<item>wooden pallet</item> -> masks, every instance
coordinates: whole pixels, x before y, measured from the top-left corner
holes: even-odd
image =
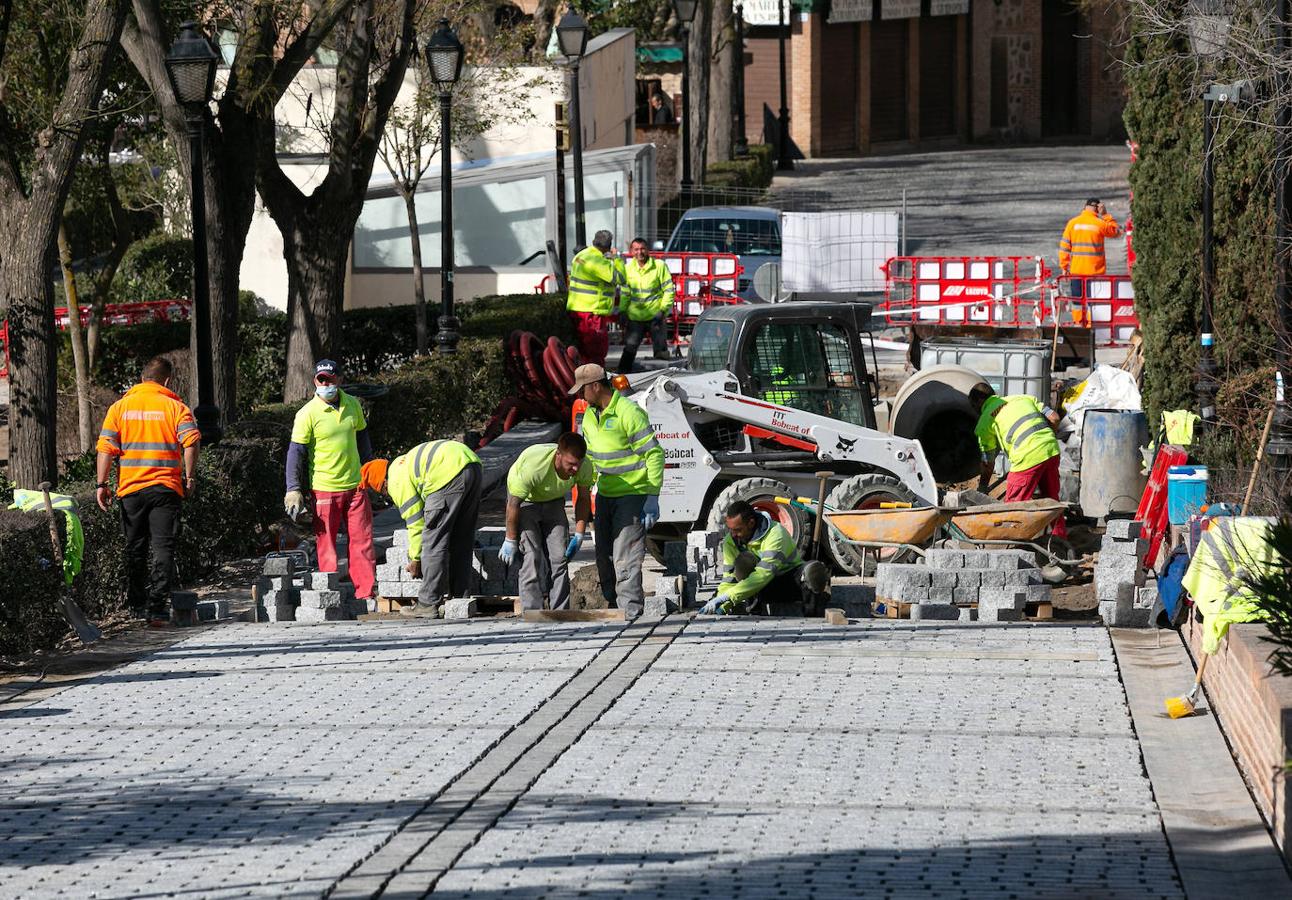
[[[1054,617],[1053,603],[1047,601],[1041,602],[1028,603],[1025,608],[1024,613],[1026,619],[1039,621],[1052,620]]]

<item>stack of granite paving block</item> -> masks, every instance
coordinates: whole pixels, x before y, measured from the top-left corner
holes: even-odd
[[[380,595],[388,599],[410,599],[415,600],[418,596],[422,581],[414,578],[407,572],[406,567],[410,560],[408,553],[408,533],[406,529],[401,529],[394,532],[392,545],[386,552],[384,563],[376,567],[377,588]]]
[[[300,603],[301,582],[294,577],[295,569],[294,560],[288,557],[269,557],[264,561],[262,575],[257,584],[258,605],[256,621],[271,622],[295,621],[297,609]]]
[[[1146,627],[1149,623],[1151,609],[1157,597],[1156,588],[1146,588],[1146,575],[1142,560],[1148,549],[1148,541],[1142,537],[1142,527],[1140,522],[1122,519],[1108,521],[1094,572],[1094,586],[1101,616],[1106,625],[1114,627]]]
[[[689,532],[686,542],[676,541],[664,543],[664,573],[657,578],[653,594],[645,599],[645,615],[660,616],[695,605],[702,593],[707,601],[720,581],[722,571],[721,534],[703,531]]]
[[[514,597],[519,594],[518,578],[520,565],[519,550],[515,561],[509,565],[503,562],[498,555],[506,536],[505,527],[486,527],[477,529],[473,564],[478,586],[474,593],[485,595]]]
[[[1043,583],[1031,552],[1013,549],[991,550],[930,549],[920,564],[880,564],[876,570],[876,598],[880,603],[909,605],[911,620],[1008,622],[1022,620],[1027,604],[1049,602],[1052,589]]]
[[[294,621],[301,622],[316,622],[348,620],[368,611],[366,602],[356,598],[353,584],[343,580],[340,574],[333,572],[295,572],[295,561],[288,557],[271,557],[266,559],[257,587],[258,598],[257,621],[272,622]]]

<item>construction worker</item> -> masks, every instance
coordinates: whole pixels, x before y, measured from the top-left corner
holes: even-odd
[[[581,424],[589,456],[597,473],[597,498],[594,522],[596,531],[596,557],[602,592],[609,605],[621,608],[628,619],[640,616],[644,607],[642,576],[646,533],[660,517],[659,494],[663,483],[664,453],[656,439],[646,411],[614,389],[602,365],[586,364],[577,367],[571,394],[580,396],[589,404]]]
[[[359,599],[375,599],[375,554],[372,537],[372,510],[366,490],[361,487],[361,466],[374,456],[359,400],[341,390],[340,368],[336,362],[325,358],[315,365],[315,395],[296,414],[287,453],[285,511],[294,521],[306,508],[303,486],[308,485],[313,495],[313,526],[320,572],[337,572],[336,540],[344,526],[348,539],[349,576]]]
[[[97,442],[96,502],[106,512],[112,501],[109,479],[115,463],[117,470],[117,488],[125,543],[127,603],[132,615],[160,624],[169,620],[169,598],[176,580],[174,554],[183,498],[194,490],[201,436],[191,411],[170,388],[174,368],[169,360],[158,355],[145,364],[140,381],[108,409]]]
[[[545,598],[551,610],[569,608],[570,588],[567,566],[584,541],[591,514],[591,488],[595,481],[595,471],[587,456],[587,443],[582,435],[571,432],[561,436],[557,442],[532,445],[522,452],[509,471],[507,481],[506,536],[498,557],[509,566],[514,559],[518,543],[522,556],[519,578],[519,593],[523,609],[543,610]],[[575,531],[571,536],[564,502],[574,484],[582,487],[575,502]]]
[[[670,359],[664,320],[673,308],[675,289],[672,274],[664,262],[651,257],[646,241],[640,237],[633,240],[630,246],[632,258],[625,266],[622,308],[627,320],[624,347],[619,364],[619,371],[626,374],[632,372],[637,352],[646,331],[650,331],[654,358],[659,359]]]
[[[50,503],[53,509],[64,514],[66,525],[66,532],[63,547],[63,571],[65,583],[71,585],[82,566],[84,546],[84,533],[77,505],[74,498],[68,495],[50,492]],[[13,492],[13,501],[8,509],[26,512],[46,512],[43,491],[37,491],[15,488]]]
[[[706,614],[734,614],[762,612],[769,615],[783,612],[783,605],[788,604],[800,611],[817,613],[828,582],[828,570],[821,562],[803,563],[794,540],[782,525],[773,521],[768,514],[741,500],[730,504],[725,517],[727,533],[722,540],[723,576],[718,592],[700,611]]]
[[[1058,413],[1029,396],[998,397],[989,384],[981,383],[970,389],[969,400],[979,420],[974,430],[983,458],[978,490],[986,492],[993,471],[996,453],[1001,449],[1006,453],[1010,468],[1006,481],[1005,502],[1026,502],[1038,495],[1042,498],[1058,501],[1060,492],[1059,461],[1060,447],[1057,436]],[[1055,536],[1066,539],[1067,533],[1063,517],[1059,517],[1051,528]]]
[[[595,233],[592,246],[580,250],[573,259],[571,265],[567,298],[567,310],[574,324],[575,342],[583,358],[604,366],[609,345],[608,334],[608,321],[614,310],[616,290],[624,279],[624,266],[612,245],[614,236],[608,231],[600,230]]]
[[[435,618],[439,604],[447,598],[468,596],[471,587],[474,543],[482,484],[482,466],[478,455],[464,444],[449,439],[422,443],[388,464],[386,460],[375,459],[362,466],[362,485],[387,495],[398,508],[408,532],[408,575],[423,579],[416,605],[401,609],[402,614],[414,617]]]
[[[1106,273],[1105,238],[1119,236],[1121,231],[1116,221],[1099,198],[1089,198],[1080,213],[1066,224],[1059,246],[1059,267],[1063,275],[1101,275]]]

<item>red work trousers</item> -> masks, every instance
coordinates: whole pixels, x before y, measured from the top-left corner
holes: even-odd
[[[1009,472],[1007,476],[1005,502],[1025,502],[1033,499],[1039,494],[1039,498],[1058,500],[1060,492],[1059,456],[1057,455],[1040,464],[1024,470]],[[1062,516],[1054,522],[1051,529],[1055,537],[1067,538],[1066,520]]]
[[[356,596],[360,598],[373,598],[375,591],[375,556],[372,531],[372,511],[366,490],[356,488],[338,492],[314,491],[314,514],[313,525],[320,572],[337,572],[336,539],[344,526],[348,541],[349,577],[355,586]]]
[[[608,326],[608,317],[588,312],[569,312],[575,332],[575,342],[584,363],[595,363],[604,367],[609,347]]]

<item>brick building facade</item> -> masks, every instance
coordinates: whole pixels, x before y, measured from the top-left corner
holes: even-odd
[[[1124,97],[1118,59],[1120,17],[1115,8],[1103,7],[1092,13],[1080,12],[1071,0],[804,0],[785,4],[794,8],[786,49],[791,137],[800,155],[818,157],[991,142],[1022,142],[1053,138],[1115,139],[1124,135],[1121,119]],[[746,30],[745,102],[747,139],[775,141],[779,98],[778,28],[774,25],[751,24]]]

